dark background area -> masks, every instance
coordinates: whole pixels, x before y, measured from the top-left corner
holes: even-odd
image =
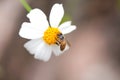
[[[33,56],[28,53],[23,46],[26,41],[29,41],[19,37],[18,33],[22,23],[26,21],[30,21],[26,18],[27,12],[21,4],[19,0],[0,0],[0,37],[1,35],[0,42],[0,80],[99,80],[97,79],[104,80],[120,80],[120,70],[119,66],[120,62],[120,12],[120,0],[27,0],[30,5],[33,9],[35,8],[39,8],[43,10],[46,14],[48,17],[52,6],[55,3],[62,3],[63,5],[65,10],[65,14],[69,15],[74,24],[77,26],[77,30],[75,31],[69,35],[67,35],[67,38],[70,42],[72,46],[71,46],[70,50],[63,54],[57,57],[53,55],[49,62],[45,62],[37,60],[34,59]]]

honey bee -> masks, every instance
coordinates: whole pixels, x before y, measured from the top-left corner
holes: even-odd
[[[66,42],[65,38],[62,33],[58,33],[60,34],[57,34],[56,43],[59,47],[60,45],[60,50],[63,51],[65,49],[67,41]]]

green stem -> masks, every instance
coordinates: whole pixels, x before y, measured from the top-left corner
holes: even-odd
[[[20,1],[24,7],[29,13],[32,9],[29,4],[28,4],[26,0],[20,0]]]

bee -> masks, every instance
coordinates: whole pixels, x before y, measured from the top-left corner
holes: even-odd
[[[60,45],[60,50],[63,51],[65,49],[67,42],[65,39],[65,38],[62,33],[58,33],[60,34],[57,34],[56,43],[59,47]]]

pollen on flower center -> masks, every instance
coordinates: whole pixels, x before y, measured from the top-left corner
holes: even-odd
[[[57,43],[56,42],[57,34],[61,33],[58,28],[56,28],[48,27],[48,28],[44,33],[44,34],[43,38],[46,43],[50,45],[53,44]]]

